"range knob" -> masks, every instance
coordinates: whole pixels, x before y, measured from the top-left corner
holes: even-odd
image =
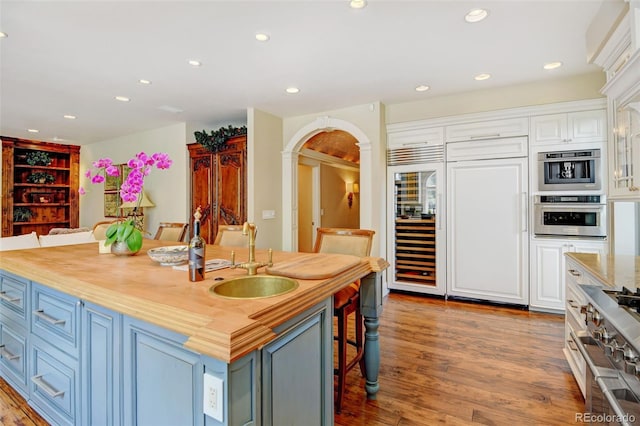
[[[581,314],[585,314],[585,324],[587,324],[592,318],[593,313],[594,309],[590,302],[589,304],[581,306],[580,310]]]
[[[593,309],[592,318],[593,323],[597,326],[599,326],[602,324],[603,318],[601,314],[595,309]]]

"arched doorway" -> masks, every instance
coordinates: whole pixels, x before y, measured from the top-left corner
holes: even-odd
[[[371,142],[364,132],[348,121],[327,117],[321,117],[298,130],[290,140],[283,151],[283,181],[283,250],[298,251],[298,212],[299,208],[297,191],[298,185],[298,166],[300,151],[305,143],[314,136],[320,133],[341,130],[348,133],[357,139],[360,152],[360,183],[359,187],[360,209],[359,222],[361,228],[368,228],[372,226],[372,174]]]
[[[357,139],[349,133],[342,130],[322,131],[309,138],[300,148],[299,154],[297,184],[298,216],[298,252],[312,252],[317,227],[342,228],[360,228],[360,207],[359,186],[360,182],[359,167],[360,152]]]

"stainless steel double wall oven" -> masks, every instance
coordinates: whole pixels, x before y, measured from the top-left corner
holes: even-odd
[[[561,150],[538,153],[538,194],[534,201],[534,234],[542,236],[604,238],[607,231],[606,210],[606,203],[603,191],[600,149],[585,149],[583,150]],[[546,193],[550,195],[541,195]]]

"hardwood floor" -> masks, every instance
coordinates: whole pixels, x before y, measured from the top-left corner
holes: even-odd
[[[334,417],[336,426],[365,425],[431,425],[435,424],[460,425],[476,424],[493,425],[559,425],[576,424],[575,415],[584,411],[582,397],[562,353],[564,316],[528,312],[523,310],[392,293],[385,302],[380,328],[381,363],[379,379],[381,387],[376,401],[367,401],[363,381],[357,368],[349,371],[342,413]],[[0,378],[0,425],[42,425],[46,423],[26,405],[23,399],[13,391]]]
[[[575,414],[585,411],[582,396],[562,352],[564,337],[564,316],[536,313],[523,310],[393,293],[385,301],[379,330],[381,351],[380,388],[376,401],[367,401],[359,371],[355,369],[349,372],[343,412],[335,417],[335,425],[430,425],[438,423],[452,425],[482,424],[489,425],[560,425],[575,424]]]

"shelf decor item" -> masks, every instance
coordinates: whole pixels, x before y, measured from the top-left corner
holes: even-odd
[[[235,127],[229,125],[227,128],[221,127],[218,131],[212,130],[210,135],[208,135],[205,129],[201,132],[196,131],[194,134],[196,142],[200,144],[210,151],[216,153],[224,150],[227,140],[236,136],[242,136],[247,134],[247,126]]]
[[[130,216],[125,220],[120,219],[109,227],[105,233],[106,237],[105,246],[111,245],[111,252],[116,255],[133,255],[141,250],[143,239],[142,230],[137,228],[138,223],[136,215],[142,200],[144,181],[154,167],[162,170],[170,168],[172,161],[166,153],[155,153],[150,156],[141,151],[128,161],[127,165],[130,170],[125,179],[119,187],[119,195],[124,203],[137,203]],[[109,158],[104,158],[93,162],[92,166],[97,170],[88,169],[84,176],[91,179],[91,183],[96,184],[104,183],[107,176],[114,177],[120,176],[120,168]],[[80,195],[84,195],[87,191],[81,186],[79,190]]]
[[[51,164],[52,160],[50,156],[47,152],[43,151],[30,151],[26,153],[26,163],[32,166],[48,166]]]
[[[37,171],[32,173],[27,177],[27,181],[28,183],[41,184],[51,184],[55,182],[55,177],[49,173]]]
[[[34,215],[34,214],[29,208],[25,207],[16,207],[13,211],[13,218],[14,222],[28,222]]]

